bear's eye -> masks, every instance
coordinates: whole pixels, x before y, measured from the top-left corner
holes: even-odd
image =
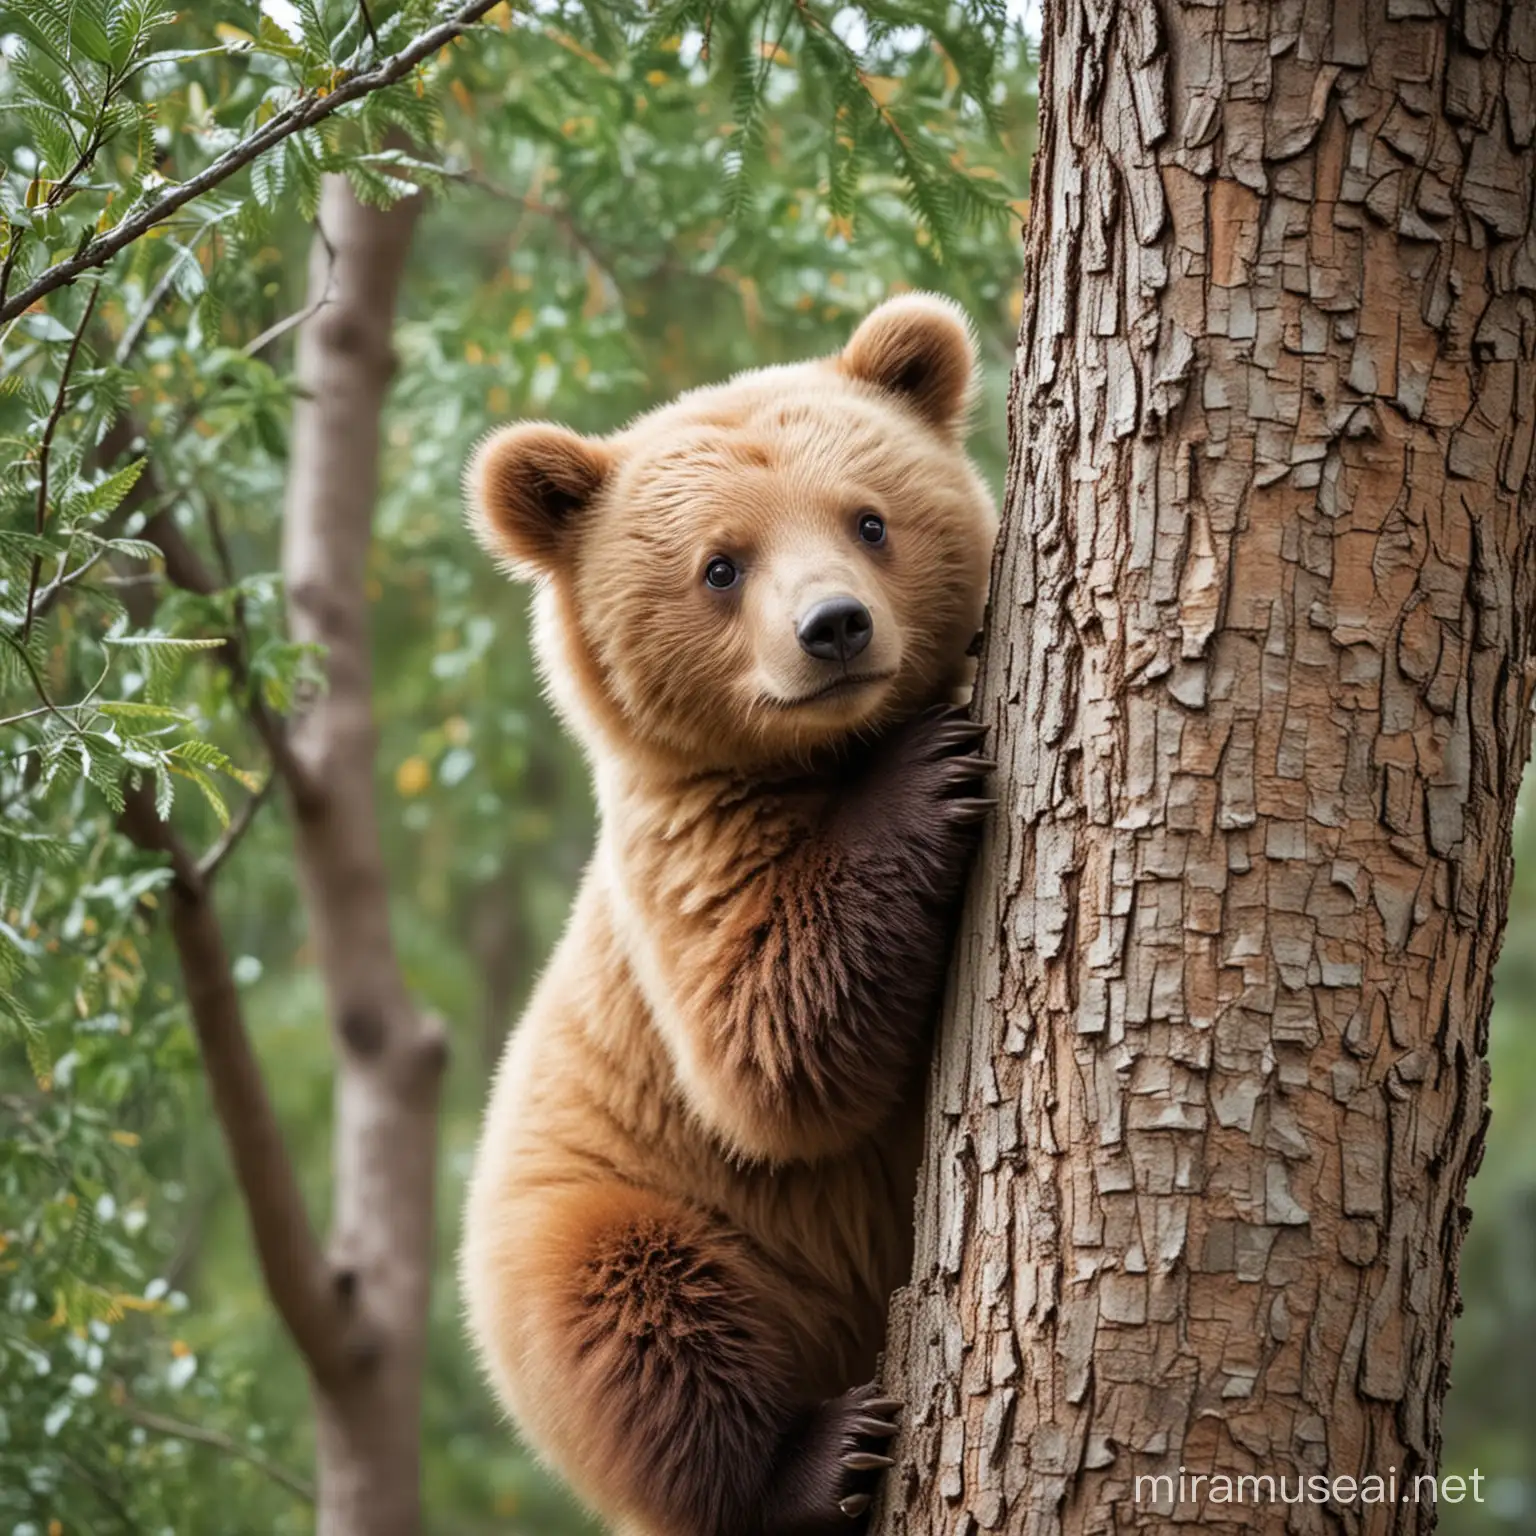
[[[886,537],[886,526],[884,520],[878,515],[868,510],[859,514],[857,525],[858,537],[864,542],[872,546],[883,545]]]
[[[712,589],[719,591],[728,590],[736,585],[740,578],[739,569],[733,561],[723,556],[716,556],[709,559],[704,571],[704,582]]]

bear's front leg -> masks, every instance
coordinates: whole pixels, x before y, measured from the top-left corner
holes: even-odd
[[[659,1017],[681,1030],[673,1042],[695,1109],[738,1153],[751,1157],[798,1161],[838,1153],[872,1131],[902,1101],[937,1007],[964,880],[990,802],[980,792],[993,765],[974,752],[983,731],[955,708],[934,708],[874,745],[795,840],[717,899],[668,916],[670,944],[652,957],[671,994]]]
[[[736,982],[743,1004],[759,1003],[749,1027],[739,1033],[746,1077],[754,1064],[781,1063],[781,1078],[801,1112],[820,1112],[853,1131],[873,1128],[899,1101],[936,1014],[967,873],[991,802],[983,785],[994,765],[975,751],[985,731],[953,706],[940,706],[905,724],[875,746],[833,804],[828,825],[813,838],[811,855],[781,871],[780,919],[766,935],[757,967]],[[764,1028],[777,1028],[770,1051]]]
[[[604,1515],[645,1536],[823,1536],[860,1531],[897,1406],[867,1387],[819,1405],[806,1405],[796,1392],[785,1318],[800,1298],[743,1237],[701,1210],[617,1181],[540,1192],[508,1212],[496,1231],[477,1233],[466,1250],[467,1269],[479,1282],[470,1289],[489,1363],[528,1440]]]
[[[833,843],[847,861],[848,871],[865,879],[870,902],[851,905],[848,921],[870,922],[887,946],[903,944],[922,971],[921,986],[933,987],[944,968],[957,905],[984,818],[994,802],[983,795],[983,783],[995,765],[975,752],[986,731],[955,706],[941,705],[928,710],[874,745],[864,769],[854,777],[833,818]]]

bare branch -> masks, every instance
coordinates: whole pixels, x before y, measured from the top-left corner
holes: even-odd
[[[614,294],[622,296],[622,286],[615,272],[614,252],[590,235],[567,208],[540,199],[532,194],[518,194],[502,186],[477,169],[471,168],[457,173],[453,179],[466,183],[494,198],[551,223],[562,232],[571,245],[590,260],[609,284]]]
[[[4,729],[34,718],[56,711],[56,706],[46,704],[5,717],[0,717],[0,729]]]
[[[0,725],[10,725],[39,714],[48,713],[56,716],[72,729],[75,728],[62,707],[54,702],[48,692],[46,684],[37,669],[30,654],[22,643],[9,633],[0,632],[0,636],[18,655],[33,684],[35,692],[42,702],[39,707],[0,721]]]
[[[174,876],[169,901],[170,925],[207,1080],[248,1217],[257,1258],[275,1308],[318,1379],[333,1379],[357,1356],[359,1318],[338,1293],[331,1268],[318,1243],[247,1029],[222,930],[196,861],[173,827],[157,814],[149,785],[129,788],[119,825],[140,848],[168,855]]]
[[[15,264],[20,252],[22,241],[26,232],[22,226],[6,221],[5,227],[8,237],[7,253],[3,263],[0,263],[0,303],[3,303]]]
[[[303,323],[329,302],[328,297],[324,297],[300,311],[287,315],[264,330],[242,349],[243,355],[250,357],[258,354],[266,347]]]
[[[118,367],[125,366],[136,349],[153,315],[171,288],[181,262],[187,258],[186,248],[179,248],[148,294],[144,303],[121,337],[113,359]]]
[[[257,813],[270,797],[280,775],[271,773],[257,791],[249,795],[239,808],[217,842],[199,859],[197,867],[199,876],[205,883],[210,882],[219,868],[233,852],[253,822]]]
[[[45,614],[61,592],[76,584],[111,552],[105,545],[101,545],[87,558],[74,568],[67,568],[67,558],[61,562],[60,572],[38,595],[35,608],[36,615]]]
[[[363,21],[375,51],[379,48],[379,41],[367,0],[359,0],[359,7]]]
[[[46,269],[39,277],[0,306],[0,324],[12,319],[52,292],[105,263],[152,228],[295,133],[318,124],[340,108],[405,78],[417,65],[454,40],[489,11],[498,0],[470,0],[448,20],[420,34],[411,44],[370,70],[352,76],[324,95],[314,90],[306,92],[198,174],[124,220],[100,238],[89,241],[77,254]]]
[[[174,829],[155,810],[152,790],[147,779],[127,790],[125,809],[121,817],[121,829],[142,849],[167,854],[175,881],[189,899],[202,901],[205,891],[196,860]]]
[[[234,588],[238,580],[230,547],[216,500],[210,496],[206,501],[206,519],[225,589]],[[242,622],[242,636],[245,628]],[[237,613],[237,618],[244,617]]]
[[[319,294],[300,310],[283,318],[264,330],[242,348],[242,354],[247,357],[255,357],[273,342],[291,330],[301,325],[332,301],[336,260],[335,248],[326,235],[321,221],[317,218],[315,224],[315,238],[326,253],[328,263],[325,278]]]
[[[314,1504],[316,1491],[307,1481],[247,1446],[220,1432],[154,1412],[130,1399],[117,1406],[132,1422],[152,1432],[209,1447],[248,1464],[301,1500]]]

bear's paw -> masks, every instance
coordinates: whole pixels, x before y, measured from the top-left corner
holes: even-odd
[[[879,1475],[894,1462],[885,1449],[899,1430],[895,1419],[903,1404],[882,1394],[876,1384],[870,1383],[826,1401],[809,1411],[788,1435],[782,1448],[765,1527],[770,1536],[855,1536],[865,1528]]]

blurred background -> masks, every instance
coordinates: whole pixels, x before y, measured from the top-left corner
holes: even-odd
[[[846,13],[864,107],[889,132],[850,135],[850,165],[827,155],[848,109],[762,7],[709,40],[693,25],[624,31],[603,8],[500,9],[491,27],[435,65],[426,133],[441,175],[419,228],[401,301],[371,573],[380,798],[395,932],[411,992],[448,1022],[453,1048],[441,1122],[440,1219],[423,1433],[428,1531],[556,1536],[590,1529],[510,1439],[465,1347],[452,1264],[461,1194],[491,1065],[558,931],[592,836],[585,771],[544,704],[529,658],[523,592],[500,579],[460,524],[458,474],[477,435],[506,418],[545,416],[601,433],[658,400],[741,367],[833,351],[872,303],[903,286],[947,291],[975,318],[986,365],[973,449],[999,492],[1033,127],[1035,47],[1018,11],[976,6],[974,45],[942,8]],[[92,1531],[298,1533],[312,1527],[310,1413],[305,1375],[264,1294],[182,1006],[174,956],[141,902],[156,887],[155,863],[126,846],[81,779],[52,813],[73,854],[6,888],[2,918],[28,962],[6,981],[17,1001],[0,1053],[0,1531],[29,1536]],[[196,542],[219,526],[253,632],[270,647],[274,689],[300,663],[283,654],[276,577],[291,392],[292,334],[250,353],[249,343],[302,308],[313,205],[304,182],[248,176],[186,226],[128,258],[102,293],[102,352],[143,324],[113,386],[141,423],[160,498]],[[1536,1530],[1536,882],[1536,829],[1525,815],[1492,1037],[1494,1113],[1465,1254],[1446,1470],[1482,1470],[1489,1502],[1443,1510],[1443,1529],[1468,1536]],[[328,1208],[333,1072],[323,1001],[308,951],[285,811],[276,799],[261,811],[219,882],[219,907],[249,1022],[315,1218]],[[162,174],[183,176],[238,132],[293,50],[334,43],[352,8],[212,3],[166,23],[139,93],[154,111],[129,150]],[[27,184],[46,123],[46,52],[20,7],[0,7],[1,148],[12,181]],[[174,682],[177,700],[238,767],[253,757],[219,668],[194,662]],[[6,338],[5,378],[66,339],[29,320]],[[204,840],[218,832],[213,809],[177,805]],[[184,594],[161,624],[209,622]],[[0,422],[13,434],[24,401],[0,393]],[[26,704],[16,679],[2,677],[4,716]],[[974,93],[970,80],[985,43],[988,78]]]

